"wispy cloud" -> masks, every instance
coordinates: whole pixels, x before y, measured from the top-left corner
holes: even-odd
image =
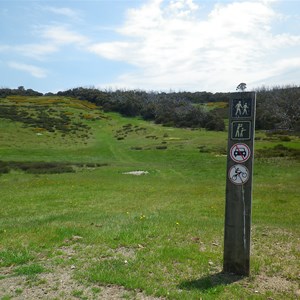
[[[73,19],[80,19],[81,15],[81,14],[79,11],[72,9],[68,7],[63,7],[45,6],[41,6],[41,9],[45,10],[54,14],[66,17]]]
[[[64,46],[73,45],[76,47],[81,47],[87,44],[89,41],[88,37],[80,34],[70,29],[65,25],[50,25],[48,26],[41,26],[34,31],[39,41],[35,43],[14,45],[0,45],[0,52],[14,52],[19,55],[29,57],[36,60],[44,60],[50,55],[62,51]]]
[[[228,89],[233,88],[241,81],[251,82],[266,80],[282,70],[282,61],[280,57],[280,51],[285,47],[300,46],[300,35],[280,34],[272,34],[272,24],[280,17],[272,7],[272,1],[242,1],[229,3],[227,2],[215,5],[208,16],[204,17],[199,6],[192,0],[173,0],[169,1],[157,0],[151,0],[139,8],[128,10],[126,22],[116,31],[124,37],[119,41],[96,43],[89,47],[90,51],[108,59],[123,61],[138,67],[135,72],[124,74],[120,76],[118,81],[110,84],[114,86],[124,85],[128,87],[152,88],[197,89],[212,89],[215,85],[220,89]],[[288,63],[283,65],[288,67]]]
[[[10,46],[6,45],[1,45],[0,43],[0,52],[6,52],[10,50],[12,48]]]
[[[56,45],[63,45],[72,44],[83,45],[87,43],[89,39],[85,36],[80,34],[73,30],[69,29],[69,27],[65,25],[51,25],[47,26],[44,26],[39,29],[39,33],[40,37],[53,43]]]
[[[38,44],[28,44],[12,47],[13,50],[24,56],[30,57],[38,60],[42,60],[47,56],[54,53],[59,51],[59,47],[56,45],[52,43],[42,43]]]
[[[11,61],[12,62],[8,62],[8,66],[11,68],[29,73],[32,76],[38,78],[44,78],[47,76],[47,72],[45,69],[29,64],[22,63]]]

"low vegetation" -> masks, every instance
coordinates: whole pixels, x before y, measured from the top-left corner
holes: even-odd
[[[210,131],[203,128],[178,128],[146,121],[141,117],[124,117],[115,112],[103,112],[101,107],[87,101],[56,95],[9,95],[0,99],[0,111],[12,111],[9,115],[2,113],[0,120],[0,179],[1,191],[0,206],[0,299],[115,299],[296,299],[300,296],[299,215],[299,164],[300,138],[289,130],[256,131],[252,216],[251,277],[242,277],[222,273],[227,131]],[[206,105],[208,113],[214,105]],[[63,124],[71,130],[61,130]]]
[[[299,149],[296,149],[290,148],[281,144],[276,144],[273,148],[269,148],[259,149],[257,152],[257,156],[262,158],[279,157],[288,157],[300,160],[300,153]]]
[[[30,162],[0,161],[0,174],[6,174],[13,170],[18,170],[23,171],[30,174],[53,174],[66,173],[75,172],[77,168],[96,168],[104,166],[107,166],[107,164],[93,163],[79,163],[57,162]]]

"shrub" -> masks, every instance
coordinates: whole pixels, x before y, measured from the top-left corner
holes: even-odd
[[[156,149],[161,150],[166,150],[167,148],[167,146],[156,146]]]
[[[6,174],[10,172],[10,168],[7,166],[0,166],[0,174]]]
[[[131,150],[143,150],[143,148],[138,146],[134,146],[136,147],[131,147]]]
[[[281,136],[279,136],[279,139],[284,142],[288,142],[292,140],[291,139],[289,136],[285,135]]]
[[[288,157],[298,159],[300,158],[300,150],[298,149],[289,148],[281,144],[278,144],[273,147],[274,148],[261,149],[256,151],[258,157],[264,157],[268,158],[273,157]]]

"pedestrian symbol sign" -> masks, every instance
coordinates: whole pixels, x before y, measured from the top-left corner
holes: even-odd
[[[249,171],[245,166],[240,164],[236,164],[231,167],[229,171],[229,177],[230,181],[236,185],[241,185],[247,182],[249,178]]]
[[[250,140],[251,138],[251,122],[249,121],[232,121],[231,126],[231,139],[234,140]]]
[[[247,161],[250,157],[251,153],[249,146],[243,143],[237,143],[232,146],[230,150],[230,156],[233,161],[242,163]]]
[[[250,98],[247,98],[243,99],[233,99],[232,106],[231,117],[234,118],[247,118],[251,117],[252,111],[252,99]]]

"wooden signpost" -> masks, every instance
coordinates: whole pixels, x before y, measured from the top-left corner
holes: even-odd
[[[252,192],[252,177],[255,119],[256,95],[254,92],[242,92],[240,93],[234,93],[230,103],[229,131],[228,138],[228,145],[227,168],[225,221],[224,242],[224,257],[223,270],[224,272],[247,276],[250,274],[250,242],[251,220]]]

